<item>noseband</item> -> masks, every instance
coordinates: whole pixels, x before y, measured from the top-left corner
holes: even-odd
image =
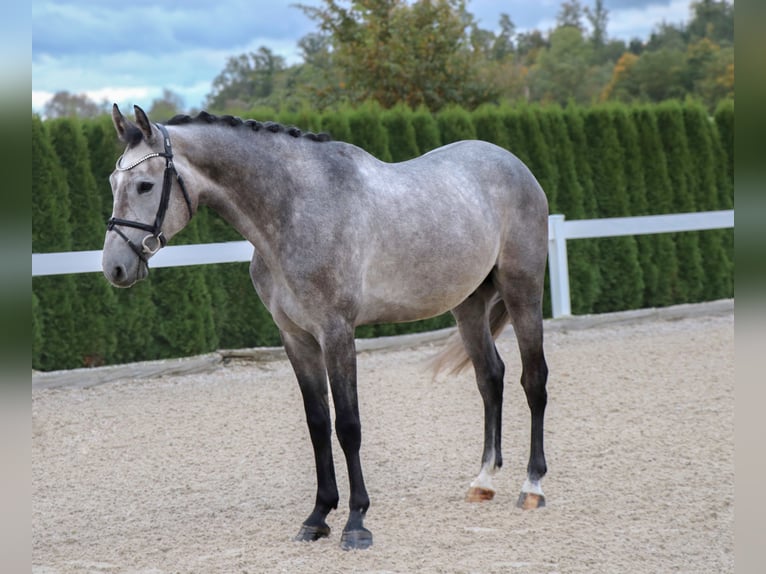
[[[163,180],[162,195],[154,223],[151,225],[140,222],[112,217],[107,221],[107,231],[114,231],[124,239],[141,261],[148,265],[148,258],[157,252],[160,248],[165,246],[166,240],[161,230],[169,203],[173,175],[177,180],[183,194],[189,213],[189,219],[191,219],[193,212],[191,201],[182,179],[176,170],[172,161],[173,155],[169,135],[165,127],[161,124],[155,124],[162,133],[164,138],[164,152],[153,152],[124,167],[121,164],[122,156],[117,160],[116,167],[117,171],[129,171],[144,161],[156,157],[165,157],[166,163]],[[133,242],[120,230],[118,226],[137,228],[149,232],[143,239],[140,247]],[[149,244],[150,240],[154,240],[153,246]]]

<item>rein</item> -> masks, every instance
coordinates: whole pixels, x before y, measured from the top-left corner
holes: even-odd
[[[189,213],[189,220],[193,215],[192,204],[182,179],[176,170],[173,161],[172,147],[168,133],[164,125],[157,123],[156,127],[162,132],[164,140],[164,152],[153,152],[135,161],[127,166],[121,166],[122,156],[117,160],[115,168],[119,171],[128,171],[145,161],[157,157],[165,157],[166,164],[163,179],[162,195],[154,223],[152,225],[140,222],[112,217],[107,221],[107,231],[114,231],[124,239],[141,261],[148,265],[148,258],[156,253],[160,248],[165,246],[167,242],[161,230],[169,203],[173,175],[175,177],[183,194]],[[134,243],[120,230],[118,226],[130,227],[150,232],[143,239],[140,246]],[[147,241],[154,239],[154,247],[150,246]]]

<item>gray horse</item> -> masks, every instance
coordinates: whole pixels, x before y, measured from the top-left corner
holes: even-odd
[[[456,371],[472,363],[485,410],[484,445],[480,472],[469,488],[467,501],[489,500],[493,497],[492,475],[503,464],[500,447],[504,366],[493,341],[509,320],[513,325],[522,360],[521,380],[531,413],[531,447],[526,479],[517,505],[527,509],[545,505],[540,479],[546,474],[543,439],[547,370],[543,349],[542,299],[547,249],[547,199],[531,171],[510,152],[483,141],[462,141],[441,147],[413,160],[392,164],[381,162],[358,147],[276,124],[201,113],[195,117],[177,116],[164,125],[151,123],[142,109],[135,107],[135,122],[126,119],[115,104],[112,115],[119,138],[128,145],[111,176],[114,204],[103,250],[103,273],[113,285],[127,288],[148,275],[148,259],[187,224],[200,205],[209,205],[255,246],[250,272],[256,291],[274,318],[302,393],[309,432],[315,455],[317,491],[314,509],[302,525],[296,539],[307,541],[329,536],[326,517],[340,502],[331,447],[332,428],[327,379],[335,405],[335,429],[346,459],[350,486],[350,513],[340,540],[343,549],[362,549],[372,545],[372,534],[362,524],[369,506],[360,460],[361,430],[358,403],[354,332],[357,325],[420,320],[452,310],[459,332],[437,359],[437,369]]]

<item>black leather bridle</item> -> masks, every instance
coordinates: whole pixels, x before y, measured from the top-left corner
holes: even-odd
[[[152,256],[162,247],[166,246],[166,240],[161,230],[169,203],[173,176],[175,176],[186,202],[189,213],[189,219],[191,219],[193,212],[191,201],[182,179],[176,170],[172,160],[173,156],[169,135],[165,127],[161,124],[155,124],[162,133],[164,140],[164,152],[155,152],[148,154],[127,166],[121,166],[122,156],[117,160],[116,167],[117,171],[129,171],[144,161],[156,157],[164,157],[166,161],[161,198],[157,213],[153,225],[140,222],[112,217],[107,221],[107,231],[114,231],[124,239],[141,261],[148,265],[148,257]],[[139,246],[133,242],[120,230],[118,226],[130,227],[148,231],[149,235],[145,236]],[[153,247],[148,244],[148,240],[155,240]]]

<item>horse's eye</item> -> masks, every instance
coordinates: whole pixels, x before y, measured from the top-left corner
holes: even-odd
[[[151,191],[154,186],[154,183],[145,181],[138,184],[138,193],[141,194],[147,193]]]

